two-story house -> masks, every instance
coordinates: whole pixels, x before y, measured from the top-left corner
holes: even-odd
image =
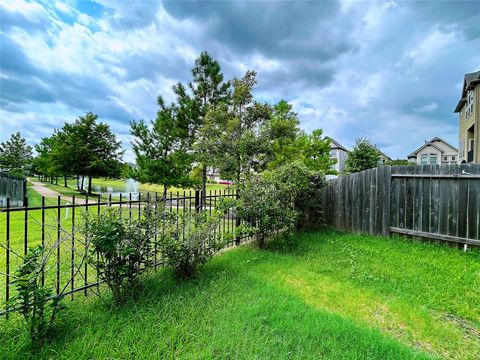
[[[465,74],[461,98],[454,111],[455,113],[459,113],[459,162],[476,163],[480,163],[480,71],[467,74]]]
[[[345,163],[348,156],[348,150],[343,146],[335,140],[329,137],[325,137],[329,139],[330,139],[330,158],[336,160],[336,164],[332,165],[332,169],[336,171],[339,174],[344,172],[346,167]]]
[[[409,161],[418,165],[435,165],[456,164],[458,160],[458,149],[448,143],[439,137],[435,137],[429,141],[425,141],[423,145],[409,155],[408,156]]]

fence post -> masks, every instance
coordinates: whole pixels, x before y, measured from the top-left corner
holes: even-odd
[[[391,210],[392,212],[391,205],[391,188],[392,176],[391,178],[392,170],[392,166],[384,166],[384,183],[383,192],[384,198],[383,203],[384,203],[382,228],[383,226],[383,234],[386,238],[390,236],[390,226]]]
[[[238,208],[236,207],[235,211],[236,225],[235,229],[237,229],[241,224],[241,220],[238,214]],[[236,236],[235,241],[236,245],[239,245],[241,240],[239,235],[237,233]],[[238,201],[240,198],[240,192],[238,188],[236,190],[236,200]]]
[[[200,190],[196,189],[195,192],[195,210],[196,212],[200,212],[201,208],[200,199]]]

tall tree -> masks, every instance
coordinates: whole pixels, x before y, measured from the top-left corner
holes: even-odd
[[[33,164],[35,173],[42,175],[47,176],[53,179],[53,175],[54,176],[58,174],[58,166],[55,161],[53,154],[56,141],[55,135],[50,136],[42,138],[41,142],[35,145],[35,149],[38,155],[33,159]]]
[[[187,186],[191,185],[190,173],[192,161],[192,156],[189,152],[189,131],[188,122],[184,122],[182,117],[177,115],[178,108],[174,105],[166,106],[162,97],[159,97],[157,102],[160,108],[154,121],[151,122],[151,128],[142,120],[138,122],[132,120],[131,127],[131,133],[134,138],[132,142],[133,150],[136,156],[137,169],[134,172],[134,177],[143,182],[148,182],[164,185],[164,197],[165,197],[169,186]]]
[[[282,100],[274,106],[272,116],[267,122],[266,129],[270,143],[269,147],[270,151],[270,158],[267,166],[271,169],[276,168],[285,164],[293,162],[301,157],[301,149],[298,145],[298,138],[302,135],[302,131],[299,128],[299,121],[297,115],[293,110],[293,107],[284,100]]]
[[[214,160],[214,164],[220,169],[222,176],[239,181],[244,177],[248,177],[252,171],[261,171],[265,168],[268,161],[269,148],[268,133],[264,130],[267,122],[271,116],[272,110],[269,105],[260,103],[254,100],[252,91],[257,82],[255,71],[248,71],[242,79],[233,79],[233,91],[230,101],[220,103],[208,111],[204,125],[199,133],[202,140],[198,146],[201,147],[201,152],[206,154],[210,158]]]
[[[336,161],[330,158],[330,139],[323,136],[323,131],[320,129],[315,129],[311,134],[302,136],[298,142],[302,152],[302,158],[305,165],[311,170],[325,174],[333,174],[332,166]]]
[[[6,170],[10,172],[20,173],[24,174],[32,159],[32,147],[27,144],[25,139],[21,136],[20,132],[16,132],[10,136],[9,140],[4,142],[0,143],[0,168]]]
[[[209,109],[228,99],[230,84],[228,81],[224,83],[224,77],[219,63],[206,52],[202,52],[195,62],[192,72],[192,80],[188,85],[189,92],[188,93],[186,87],[179,83],[174,87],[174,92],[177,96],[177,104],[178,108],[177,115],[180,118],[184,118],[183,122],[188,122],[190,131],[189,133],[191,144],[197,144],[203,141],[202,136],[203,132],[199,131],[204,125],[206,115]],[[201,146],[194,146],[195,154],[194,160],[201,165],[202,183],[202,196],[204,197],[206,193],[207,173],[207,167],[213,165],[209,152],[205,152]]]
[[[356,143],[352,150],[348,155],[346,162],[346,172],[353,173],[376,167],[380,158],[379,150],[371,143],[369,139],[365,138],[357,138]]]
[[[98,116],[90,112],[84,116],[80,116],[74,123],[67,123],[55,134],[56,138],[54,144],[52,157],[55,164],[63,173],[74,174],[78,176],[87,176],[89,180],[88,185],[88,193],[91,193],[92,178],[101,176],[116,177],[121,173],[121,160],[124,152],[121,149],[121,145],[107,123],[97,122]]]

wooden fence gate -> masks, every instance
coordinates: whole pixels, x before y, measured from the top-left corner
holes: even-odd
[[[323,192],[322,203],[327,224],[340,229],[356,232],[388,236],[392,233],[396,233],[473,245],[480,246],[480,164],[460,164],[462,165],[392,166],[383,166],[344,176],[331,180]]]

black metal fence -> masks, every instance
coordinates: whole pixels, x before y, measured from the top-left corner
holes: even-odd
[[[41,278],[42,283],[52,287],[56,294],[69,295],[72,301],[75,293],[82,292],[86,296],[94,287],[98,287],[101,282],[97,271],[87,263],[84,255],[88,253],[87,242],[83,241],[77,229],[85,213],[92,212],[99,214],[103,208],[117,207],[122,214],[130,219],[140,218],[143,206],[148,203],[161,204],[163,210],[177,217],[189,212],[205,212],[211,215],[221,198],[238,198],[238,193],[232,189],[208,191],[203,197],[201,191],[171,192],[165,197],[155,193],[131,193],[126,197],[121,194],[116,198],[101,196],[79,196],[50,198],[42,197],[24,199],[24,207],[12,207],[9,198],[6,202],[6,207],[0,209],[0,267],[0,281],[4,285],[0,287],[0,298],[6,302],[0,313],[3,317],[13,310],[9,308],[8,303],[12,296],[12,281],[15,269],[21,263],[29,248],[40,244],[44,246],[49,243],[59,245],[53,247],[55,252],[51,257],[51,264],[46,266]],[[231,211],[221,218],[216,231],[223,233],[233,233],[234,229],[240,225],[241,220],[235,216],[235,211]],[[151,252],[155,269],[163,265],[155,244]],[[231,247],[249,239],[232,237],[226,246]]]

